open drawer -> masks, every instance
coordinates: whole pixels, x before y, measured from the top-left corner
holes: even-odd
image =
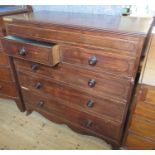
[[[50,43],[38,41],[30,39],[20,38],[22,37],[9,36],[5,36],[2,41],[3,43],[3,47],[6,53],[11,56],[23,59],[37,62],[48,65],[53,66],[59,63],[60,61],[59,46],[53,43]]]

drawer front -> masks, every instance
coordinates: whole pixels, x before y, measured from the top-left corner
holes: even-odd
[[[17,97],[18,96],[16,87],[15,83],[11,82],[8,82],[0,81],[0,94],[5,95],[11,97]]]
[[[95,50],[80,48],[72,46],[60,46],[60,50],[62,57],[62,61],[68,63],[84,67],[88,68],[95,71],[102,72],[104,73],[105,72],[113,74],[118,76],[135,77],[135,62],[136,62],[135,58],[123,55],[122,53],[118,53],[117,51],[104,50],[100,51],[99,50]]]
[[[56,115],[73,123],[77,125],[88,129],[98,133],[114,139],[119,139],[120,129],[121,128],[120,124],[115,123],[108,120],[100,119],[96,117],[83,112],[82,112],[70,107],[68,107],[65,105],[60,103],[53,99],[50,99],[50,100],[39,95],[36,95],[31,92],[25,91],[23,91],[24,100],[26,104],[29,104],[36,108],[38,108],[48,112]]]
[[[154,133],[155,129],[155,126],[154,121],[150,122],[152,121],[148,121],[141,118],[139,118],[135,116],[132,118],[131,126],[130,124],[130,130],[138,134],[139,135],[146,137],[147,137],[154,140],[155,142],[155,131]]]
[[[119,103],[103,98],[97,98],[92,95],[90,95],[81,91],[68,86],[62,83],[54,81],[55,80],[50,81],[44,78],[43,78],[36,76],[29,76],[31,73],[26,74],[21,72],[18,72],[19,79],[21,86],[21,88],[39,93],[45,96],[50,98],[51,96],[56,98],[67,104],[67,105],[77,107],[77,109],[82,109],[87,111],[90,113],[94,113],[97,115],[103,116],[104,115],[109,117],[114,120],[119,121],[121,121],[124,115],[125,104]]]
[[[4,67],[0,66],[0,80],[4,81],[8,81],[9,82],[14,81],[12,73],[10,68],[6,67]]]
[[[127,149],[143,150],[150,150],[155,149],[155,142],[151,141],[148,139],[138,136],[134,134],[129,133],[127,136],[127,138],[125,143],[125,147],[127,147]]]
[[[119,79],[112,76],[108,74],[101,74],[84,69],[75,67],[70,66],[72,65],[65,64],[61,64],[53,68],[31,62],[22,61],[22,60],[15,59],[15,63],[17,70],[24,71],[30,71],[34,73],[35,74],[40,73],[38,74],[44,75],[53,79],[64,82],[70,85],[74,85],[74,86],[84,90],[92,95],[101,96],[101,97],[105,95],[110,97],[111,98],[121,99],[128,100],[130,91],[131,91],[132,85],[130,81],[123,79]]]
[[[8,36],[3,39],[3,45],[5,52],[10,55],[16,57],[27,60],[29,60],[37,62],[44,64],[51,65],[53,66],[60,62],[59,57],[59,53],[58,46],[54,45],[55,44],[50,44],[42,42],[40,42],[33,40],[16,37]]]
[[[0,65],[9,65],[9,63],[8,56],[0,50]]]

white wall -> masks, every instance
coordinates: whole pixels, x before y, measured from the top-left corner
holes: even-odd
[[[79,12],[83,13],[100,14],[117,15],[121,15],[122,11],[122,6],[120,5],[34,5],[33,7],[34,11],[45,10],[57,11],[66,12]]]
[[[122,5],[34,5],[33,7],[34,11],[45,10],[57,11],[66,12],[79,12],[84,13],[99,14],[116,15],[121,15],[124,6]],[[133,15],[136,16],[151,16],[155,15],[155,6],[151,5],[134,5],[131,7]]]

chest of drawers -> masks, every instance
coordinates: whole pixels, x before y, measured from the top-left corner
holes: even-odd
[[[143,47],[151,25],[151,19],[141,19],[138,21],[133,18],[123,17],[100,16],[96,15],[92,19],[92,15],[48,12],[44,11],[23,15],[11,16],[4,19],[6,24],[7,35],[3,40],[3,46],[7,54],[12,57],[22,93],[23,98],[27,111],[30,112],[34,110],[39,112],[46,117],[51,120],[58,123],[65,123],[71,128],[78,132],[99,137],[106,140],[114,146],[120,146],[126,117],[132,93]],[[134,29],[130,30],[131,22],[135,24]],[[145,24],[140,28],[137,26],[141,23]],[[116,21],[111,25],[107,22]],[[128,23],[125,28],[125,23]]]

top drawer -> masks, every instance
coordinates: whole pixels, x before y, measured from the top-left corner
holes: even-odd
[[[50,43],[42,42],[29,39],[26,39],[18,37],[11,36],[7,36],[2,40],[4,49],[6,53],[15,57],[27,60],[29,60],[53,66],[60,62],[59,56],[59,53],[58,46],[54,44]]]
[[[134,35],[134,36],[115,34],[104,31],[105,32],[97,31],[93,31],[89,29],[77,30],[79,29],[69,27],[69,28],[66,27],[58,24],[54,26],[54,24],[50,25],[45,25],[47,26],[39,24],[39,26],[34,25],[26,22],[20,22],[16,24],[14,23],[7,23],[6,25],[7,33],[10,35],[14,35],[27,38],[32,38],[34,39],[48,41],[52,41],[60,43],[66,43],[80,45],[84,45],[96,47],[103,47],[115,49],[119,50],[128,55],[138,55],[139,38]]]

